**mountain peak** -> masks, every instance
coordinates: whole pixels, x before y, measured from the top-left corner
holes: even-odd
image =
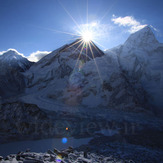
[[[5,52],[16,53],[18,53],[18,51],[14,49],[9,49]]]
[[[61,51],[79,51],[79,53],[83,54],[79,56],[82,57],[83,60],[89,60],[94,58],[103,56],[104,55],[103,51],[98,48],[94,43],[93,41],[88,42],[84,42],[82,38],[80,37],[78,38],[74,41],[72,43],[68,44],[61,49]]]
[[[146,47],[148,46],[155,47],[158,43],[157,39],[156,39],[154,34],[152,30],[149,26],[145,26],[144,28],[130,35],[126,42],[125,41],[125,46],[130,47],[130,46],[139,47]]]
[[[7,51],[2,54],[4,55],[17,56],[18,56],[21,57],[19,56],[23,57],[23,54],[19,53],[17,50],[13,49],[8,49]]]
[[[1,55],[0,56],[0,64],[3,65],[7,65],[7,67],[10,67],[18,69],[21,71],[25,71],[25,70],[29,69],[29,68],[33,63],[29,61],[27,61],[29,60],[22,55],[24,54],[19,53],[17,50],[13,49],[9,49],[6,51]]]
[[[153,33],[151,27],[149,25],[146,25],[145,27],[136,32],[152,32]],[[135,33],[137,33],[135,32]]]
[[[17,50],[13,49],[9,49],[3,53],[0,57],[2,60],[6,61],[19,60],[24,59],[26,58],[22,55],[24,54],[19,53]]]

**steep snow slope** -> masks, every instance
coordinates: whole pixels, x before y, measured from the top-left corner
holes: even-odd
[[[107,51],[108,54],[111,50],[113,55],[117,57],[117,61],[118,61],[121,68],[125,73],[130,82],[134,87],[135,83],[140,83],[150,97],[149,102],[159,108],[163,108],[163,99],[162,101],[163,93],[163,48],[162,44],[157,41],[150,27],[146,26],[146,27],[139,31],[131,35],[124,44],[116,48]]]
[[[24,76],[20,73],[23,72],[30,68],[30,67],[33,63],[29,61],[25,58],[20,55],[19,54],[17,51],[13,50],[8,50],[7,52],[3,53],[0,57],[0,96],[5,97],[16,95],[22,91],[25,85],[24,80]]]
[[[143,109],[142,101],[144,101],[144,94],[143,90],[136,92],[128,82],[121,72],[119,66],[115,60],[108,55],[103,55],[99,58],[98,55],[100,50],[94,49],[97,57],[92,59],[90,56],[90,53],[80,53],[80,51],[70,44],[69,46],[64,46],[48,55],[35,64],[25,73],[27,89],[26,90],[27,96],[21,97],[25,101],[32,102],[38,104],[41,108],[42,100],[51,103],[51,101],[57,101],[61,104],[68,106],[102,107],[102,106],[120,109]],[[84,59],[89,56],[89,61]]]

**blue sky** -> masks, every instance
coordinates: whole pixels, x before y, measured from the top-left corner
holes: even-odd
[[[131,33],[141,28],[146,25],[151,25],[157,39],[161,42],[163,42],[163,25],[162,20],[163,12],[162,8],[163,4],[163,0],[0,0],[0,51],[4,51],[10,48],[15,49],[27,56],[36,51],[52,51],[64,44],[68,43],[74,39],[73,35],[65,34],[68,33],[77,34],[78,27],[82,28],[88,23],[95,36],[94,40],[98,43],[98,45],[102,50],[113,47],[123,43]]]

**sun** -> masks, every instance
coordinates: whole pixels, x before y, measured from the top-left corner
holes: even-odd
[[[93,38],[93,33],[90,31],[84,31],[81,35],[83,41],[87,43],[91,41]]]

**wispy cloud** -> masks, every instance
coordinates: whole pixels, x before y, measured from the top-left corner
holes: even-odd
[[[131,16],[120,17],[116,17],[114,14],[111,20],[115,23],[113,24],[118,24],[120,26],[129,27],[129,28],[128,32],[133,33],[145,27],[146,26],[148,25],[146,24],[142,24],[133,17]]]
[[[45,56],[51,52],[52,51],[38,51],[31,53],[28,57],[27,56],[28,60],[36,62],[38,61]]]

